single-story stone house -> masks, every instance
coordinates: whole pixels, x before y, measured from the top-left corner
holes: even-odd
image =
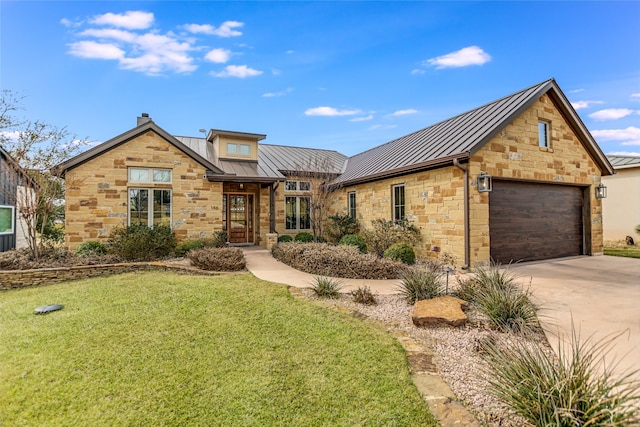
[[[25,184],[25,177],[17,162],[0,146],[0,252],[4,252],[13,249],[18,249],[29,246],[28,245],[25,233],[26,226],[18,213],[17,207],[19,206],[20,196],[25,194],[26,189]]]
[[[603,236],[605,241],[624,241],[627,236],[631,236],[636,241],[640,241],[640,236],[635,233],[635,229],[640,223],[640,156],[628,156],[610,155],[608,159],[616,171],[615,175],[603,177],[603,183],[607,188],[607,197],[603,201]]]
[[[172,136],[143,114],[136,127],[61,164],[67,182],[66,201],[66,242],[71,250],[84,241],[106,239],[115,225],[138,223],[150,225],[165,222],[171,224],[179,238],[195,238],[226,229],[231,244],[252,244],[270,247],[278,234],[310,230],[310,182],[302,177],[301,165],[320,165],[331,174],[331,212],[352,214],[364,228],[374,219],[409,219],[421,230],[423,241],[416,247],[419,256],[433,258],[448,251],[461,267],[470,267],[493,260],[505,263],[518,260],[531,260],[602,253],[602,203],[595,193],[602,176],[614,174],[613,168],[553,78],[457,116],[348,158],[335,151],[264,144],[265,135],[212,129],[205,138]]]

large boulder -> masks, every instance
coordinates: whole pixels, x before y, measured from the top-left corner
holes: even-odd
[[[445,296],[426,300],[420,300],[415,303],[412,313],[412,321],[417,326],[429,326],[445,324],[453,326],[461,326],[465,324],[467,320],[467,316],[464,312],[468,307],[468,303],[458,298],[450,296]]]

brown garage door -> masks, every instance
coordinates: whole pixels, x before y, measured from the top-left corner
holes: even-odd
[[[494,261],[504,264],[514,261],[529,261],[579,255],[583,255],[583,197],[581,188],[561,185],[541,184],[501,181],[494,181],[493,189],[489,197],[490,253]]]

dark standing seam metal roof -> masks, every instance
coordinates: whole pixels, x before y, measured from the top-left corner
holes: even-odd
[[[577,132],[588,150],[602,169],[604,174],[613,173],[611,166],[559,88],[553,78],[449,119],[384,144],[349,158],[344,173],[331,182],[332,186],[345,186],[408,173],[453,163],[454,158],[461,160],[467,159],[498,133],[503,128],[526,110],[544,94],[548,93]]]
[[[335,151],[309,148],[295,147],[264,144],[258,144],[258,162],[225,159],[221,159],[216,162],[214,158],[212,145],[203,138],[199,138],[176,136],[175,138],[191,148],[195,152],[212,160],[225,174],[207,174],[211,180],[221,180],[242,181],[254,180],[267,182],[272,181],[281,181],[286,180],[286,174],[300,170],[304,167],[322,166],[327,165],[330,173],[341,173],[347,157]]]
[[[609,155],[608,158],[614,169],[623,169],[627,168],[640,167],[640,156],[627,156]]]

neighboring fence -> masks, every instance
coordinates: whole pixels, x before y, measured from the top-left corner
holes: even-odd
[[[189,274],[204,275],[215,276],[223,273],[199,270],[191,267],[166,264],[159,262],[139,262],[137,263],[107,264],[101,265],[78,266],[25,270],[8,270],[0,271],[0,290],[52,284],[69,280],[81,279],[104,275],[117,274],[135,271],[156,270],[174,271]]]

